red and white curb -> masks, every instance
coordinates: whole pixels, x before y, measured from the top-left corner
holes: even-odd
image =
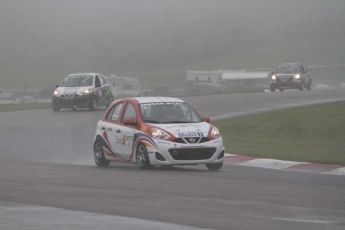
[[[266,168],[269,169],[284,170],[300,172],[318,173],[322,174],[341,175],[345,176],[345,166],[337,165],[317,164],[313,163],[301,162],[290,161],[270,159],[264,158],[257,158],[249,156],[241,155],[229,154],[225,154],[224,163],[226,165],[236,165],[252,167]]]

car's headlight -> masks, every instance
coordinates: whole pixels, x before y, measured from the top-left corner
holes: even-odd
[[[276,76],[274,75],[272,75],[271,79],[274,80],[276,80]]]
[[[296,78],[294,79],[300,79],[301,75],[300,77],[300,74],[296,74],[294,77]]]
[[[91,90],[87,89],[82,92],[85,96],[86,95],[90,93],[90,91]]]
[[[165,132],[161,130],[156,128],[152,128],[151,130],[151,134],[152,138],[157,139],[165,139],[165,140],[170,138],[170,135],[169,135]]]
[[[55,95],[59,95],[59,91],[57,90],[55,90],[53,94]]]
[[[211,136],[214,138],[219,138],[220,137],[220,133],[218,129],[219,128],[213,127],[211,132]]]

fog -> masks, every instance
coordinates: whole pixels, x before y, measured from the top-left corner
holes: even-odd
[[[128,76],[174,68],[187,67],[241,51],[282,44],[291,44],[308,41],[321,41],[320,46],[333,40],[331,54],[336,62],[344,63],[344,55],[336,52],[345,45],[345,0],[329,0],[325,1],[311,0],[213,0],[62,0],[32,0],[28,1],[16,0],[1,0],[0,15],[0,84],[12,86],[16,83],[24,81],[33,87],[38,80],[47,83],[60,81],[64,75],[74,72],[100,72],[106,75],[111,73]]]

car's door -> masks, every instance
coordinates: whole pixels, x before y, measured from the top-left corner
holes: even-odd
[[[102,85],[102,91],[104,96],[105,102],[106,104],[110,104],[111,103],[113,98],[112,95],[111,89],[110,86],[104,77],[105,76],[99,75],[100,80]]]
[[[306,78],[306,82],[309,87],[311,84],[311,77],[309,72],[308,71],[307,67],[305,66],[303,66],[304,70],[305,70]]]
[[[121,127],[122,125],[120,120],[123,109],[125,103],[124,102],[120,102],[112,106],[107,115],[106,120],[103,127],[101,127],[103,131],[105,131],[107,135],[110,146],[113,153],[120,161],[123,156],[120,153],[121,146],[122,144]],[[110,157],[113,158],[117,158],[115,157]]]
[[[120,127],[120,131],[122,138],[122,143],[120,147],[120,151],[121,155],[125,156],[129,159],[131,155],[132,151],[134,136],[135,132],[138,128],[134,125],[125,125],[125,120],[128,118],[133,118],[136,124],[137,119],[137,115],[136,112],[135,107],[132,103],[128,102],[127,102],[125,106],[121,121],[122,126]]]
[[[104,94],[102,88],[102,84],[99,76],[97,75],[95,75],[95,89],[96,95],[99,103],[99,105],[101,101],[102,102],[103,97],[104,99]]]

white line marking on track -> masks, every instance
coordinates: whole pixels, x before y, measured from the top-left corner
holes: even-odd
[[[305,223],[322,224],[337,224],[342,222],[343,221],[337,220],[322,220],[314,219],[316,220],[310,219],[306,219],[290,218],[269,218],[267,219],[279,220],[293,222],[301,222]]]
[[[274,169],[284,169],[293,166],[301,164],[302,162],[287,161],[270,159],[255,159],[240,163],[237,165],[245,166],[256,167]]]
[[[345,167],[343,167],[341,168],[335,169],[330,171],[324,172],[321,174],[325,174],[340,175],[345,175]]]
[[[34,230],[41,229],[59,230],[62,229],[77,230],[81,229],[86,230],[92,230],[96,229],[100,230],[119,229],[144,230],[142,229],[163,230],[173,229],[180,230],[201,230],[201,228],[161,222],[134,218],[103,214],[94,213],[55,208],[20,204],[0,201],[0,229]]]
[[[278,106],[262,108],[255,109],[241,112],[238,112],[211,117],[212,120],[216,120],[229,118],[241,116],[254,114],[262,112],[267,112],[282,109],[292,108],[302,106],[306,106],[310,105],[319,104],[330,102],[334,102],[341,101],[345,100],[345,98],[338,98],[340,99],[335,99],[323,100],[306,102],[298,103],[294,103],[284,104],[280,106]]]

